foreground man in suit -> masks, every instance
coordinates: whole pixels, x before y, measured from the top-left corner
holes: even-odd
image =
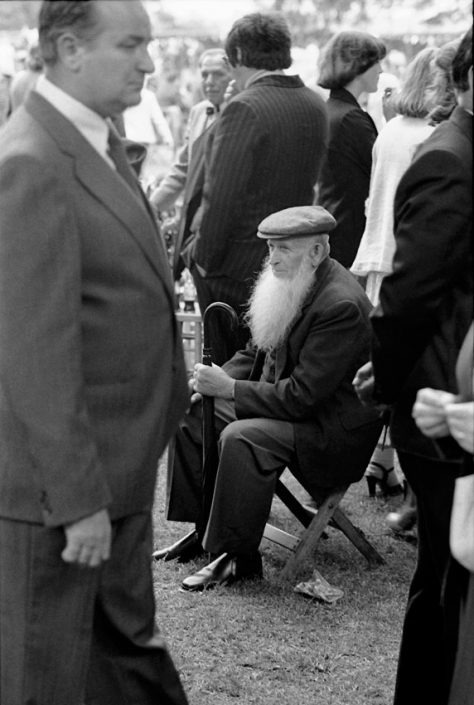
[[[140,2],[43,2],[38,33],[47,73],[0,134],[0,637],[1,665],[0,700],[3,705],[64,705],[136,703],[184,705],[187,701],[170,656],[154,622],[154,603],[149,556],[151,548],[151,511],[158,459],[184,411],[186,392],[183,358],[172,309],[172,288],[164,248],[115,134],[110,136],[106,118],[138,102],[145,74],[154,68],[146,48],[151,37],[148,18]]]
[[[325,152],[328,128],[325,104],[321,97],[305,86],[299,76],[283,74],[291,63],[291,39],[289,30],[284,20],[276,16],[255,13],[246,16],[235,22],[226,40],[225,47],[238,93],[228,102],[219,119],[209,132],[205,147],[205,174],[201,208],[192,227],[194,233],[183,255],[185,261],[190,262],[201,311],[214,301],[227,302],[241,315],[266,253],[266,245],[255,236],[259,222],[272,213],[288,207],[311,204],[314,196],[313,190]],[[242,348],[250,336],[248,327],[241,324],[239,342]],[[212,339],[221,339],[225,333],[219,328]]]
[[[214,563],[184,581],[183,589],[194,590],[261,573],[261,560],[258,551],[279,473],[288,465],[310,494],[318,498],[329,489],[361,479],[381,427],[378,415],[362,406],[352,389],[351,376],[368,354],[370,341],[369,301],[355,278],[329,256],[328,232],[335,227],[335,219],[321,207],[309,206],[286,209],[268,217],[259,226],[258,237],[268,246],[269,258],[258,280],[250,302],[248,318],[253,340],[221,368],[195,365],[194,390],[215,398],[216,426],[219,433],[219,462],[210,515],[204,534],[203,547],[219,557]],[[182,424],[176,438],[175,460],[170,484],[168,519],[201,523],[201,444],[198,405],[194,405]],[[191,534],[175,546],[155,553],[155,558],[184,560],[198,554],[200,547],[198,534]]]
[[[446,582],[447,569],[450,562],[449,529],[455,479],[461,469],[462,451],[453,439],[445,438],[435,442],[423,435],[414,422],[412,411],[418,390],[427,387],[457,394],[455,364],[462,343],[473,317],[472,220],[472,117],[473,103],[472,36],[472,30],[462,40],[452,64],[452,73],[458,104],[449,119],[441,124],[420,147],[398,186],[394,207],[396,248],[392,273],[383,280],[379,304],[372,319],[375,339],[372,358],[374,375],[370,364],[359,371],[355,383],[362,399],[392,405],[391,435],[404,473],[416,496],[418,511],[418,561],[410,588],[399,659],[394,704],[401,705],[424,703],[447,705],[456,649],[458,608],[462,577]],[[444,405],[435,401],[432,409],[433,425],[444,416]]]

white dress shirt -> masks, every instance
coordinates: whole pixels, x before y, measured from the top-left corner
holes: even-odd
[[[97,113],[89,108],[55,85],[44,76],[40,76],[37,82],[35,89],[42,97],[50,103],[67,119],[74,125],[88,142],[111,167],[115,170],[115,166],[109,156],[107,151],[108,147],[109,126],[106,120]]]

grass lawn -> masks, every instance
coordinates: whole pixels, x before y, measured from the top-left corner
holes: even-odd
[[[191,705],[391,705],[401,627],[409,581],[414,568],[416,549],[414,545],[394,538],[385,527],[385,514],[402,502],[400,496],[386,501],[380,497],[369,499],[365,482],[352,486],[341,505],[353,522],[361,528],[386,561],[384,566],[369,570],[363,556],[336,529],[328,528],[328,538],[320,541],[312,560],[305,565],[294,584],[279,584],[278,575],[289,553],[284,549],[263,539],[264,580],[245,582],[196,594],[179,591],[180,581],[206,563],[203,559],[183,566],[174,562],[153,564],[158,621],[180,673]],[[162,464],[155,503],[155,542],[157,547],[167,545],[191,529],[190,525],[167,522],[165,518],[165,498],[166,470]],[[332,606],[295,594],[293,585],[312,576],[312,567],[316,567],[330,583],[344,591],[344,597]],[[299,526],[279,500],[275,498],[271,516],[272,524],[299,533]]]

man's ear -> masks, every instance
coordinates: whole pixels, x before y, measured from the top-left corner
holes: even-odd
[[[236,64],[237,66],[241,66],[242,64],[242,52],[240,47],[236,47]]]
[[[81,67],[84,54],[84,44],[71,32],[66,32],[59,37],[57,41],[57,51],[60,62],[72,72],[77,72]]]
[[[319,265],[324,257],[325,251],[324,245],[320,242],[316,242],[313,246],[310,251],[310,259],[313,266],[316,270]]]

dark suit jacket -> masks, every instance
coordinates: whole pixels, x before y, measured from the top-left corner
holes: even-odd
[[[338,263],[329,258],[318,267],[315,284],[284,345],[277,351],[275,363],[275,383],[260,381],[265,355],[251,346],[236,355],[223,366],[227,373],[237,380],[235,387],[235,406],[237,418],[265,417],[294,422],[297,460],[302,473],[320,486],[335,486],[358,480],[363,474],[381,430],[381,423],[377,414],[361,405],[352,387],[352,380],[359,366],[368,359],[370,347],[370,330],[369,313],[372,307],[362,288],[351,274]]]
[[[185,409],[187,395],[181,344],[173,313],[172,284],[163,244],[140,195],[135,195],[120,176],[111,169],[70,122],[38,94],[32,93],[26,104],[15,113],[0,134],[0,516],[55,526],[70,522],[108,505],[112,518],[151,508],[158,460]]]
[[[320,173],[318,200],[336,219],[337,227],[331,232],[331,256],[346,267],[350,267],[355,257],[365,226],[365,201],[368,197],[372,162],[372,150],[377,134],[377,130],[371,117],[364,111],[351,93],[344,89],[331,90],[327,105],[329,120],[329,140],[328,151]]]
[[[448,121],[442,123],[420,147],[413,161],[400,182],[395,199],[395,226],[396,248],[392,274],[385,278],[381,287],[380,304],[372,319],[375,338],[373,356],[378,400],[395,404],[392,425],[393,442],[398,449],[432,458],[439,458],[435,444],[418,430],[410,414],[418,388],[430,387],[456,393],[455,364],[459,350],[473,316],[472,161],[472,116],[458,106]],[[454,441],[447,441],[442,449],[450,458],[460,456],[460,449]]]
[[[326,146],[327,132],[327,117],[323,100],[314,92],[305,86],[298,76],[268,75],[256,81],[231,100],[209,133],[206,143],[205,178],[200,226],[191,249],[191,258],[211,276],[225,276],[240,281],[252,279],[259,269],[266,252],[266,243],[256,237],[258,224],[269,214],[288,207],[311,204],[314,196],[313,191]]]

